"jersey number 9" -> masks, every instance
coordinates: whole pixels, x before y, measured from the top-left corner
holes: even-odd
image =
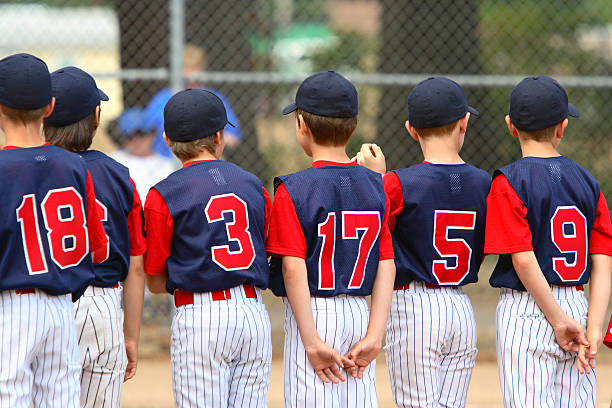
[[[551,238],[557,249],[566,256],[560,257],[553,257],[553,269],[562,281],[579,281],[586,270],[588,257],[588,242],[586,218],[580,210],[574,206],[558,206],[550,221]],[[566,255],[571,255],[573,259],[571,263]]]
[[[61,269],[78,265],[89,252],[88,235],[82,196],[72,187],[49,190],[40,205],[45,227],[47,231],[47,240],[53,262]],[[36,199],[35,194],[28,194],[23,196],[21,204],[16,210],[17,221],[20,225],[25,257],[28,269],[30,275],[40,274],[48,272],[48,266],[40,233]]]

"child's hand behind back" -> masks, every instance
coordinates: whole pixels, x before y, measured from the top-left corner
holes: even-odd
[[[360,150],[357,154],[353,159],[357,161],[359,165],[363,166],[371,170],[379,173],[383,175],[386,173],[386,164],[384,155],[381,149],[378,145],[374,144],[363,144]]]

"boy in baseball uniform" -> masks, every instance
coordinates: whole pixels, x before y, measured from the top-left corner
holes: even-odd
[[[297,92],[295,102],[284,109],[283,114],[295,113],[297,139],[307,155],[314,159],[309,169],[274,179],[276,188],[270,228],[266,249],[274,257],[271,287],[277,296],[283,296],[285,304],[284,391],[285,407],[309,406],[351,407],[377,407],[375,380],[375,359],[381,347],[390,305],[395,273],[392,244],[387,222],[389,207],[381,176],[350,160],[345,151],[346,145],[357,124],[358,106],[357,91],[350,81],[333,71],[315,73],[303,81]],[[370,311],[366,299],[369,295],[373,298]],[[348,369],[351,375],[346,378],[342,368]]]
[[[42,120],[53,112],[55,100],[52,96],[51,80],[46,63],[30,54],[15,54],[0,60],[0,125],[6,136],[6,145],[0,152],[0,173],[3,177],[0,186],[0,241],[3,245],[0,260],[0,408],[59,407],[77,408],[79,404],[79,353],[72,301],[80,297],[94,278],[93,262],[101,262],[108,243],[96,205],[93,184],[85,161],[79,156],[43,142],[41,135]]]
[[[459,153],[463,143],[470,115],[479,113],[469,106],[461,86],[448,78],[438,77],[424,80],[415,87],[408,97],[408,119],[405,125],[411,137],[419,143],[424,156],[424,163],[388,172],[383,179],[391,203],[389,222],[392,233],[397,272],[385,347],[389,374],[395,403],[401,407],[465,407],[468,388],[476,357],[476,327],[472,305],[460,287],[478,280],[477,274],[483,258],[486,208],[486,199],[491,183],[488,173],[464,162]],[[385,165],[383,153],[376,145],[364,145],[357,156],[359,163],[384,173]]]
[[[43,121],[46,140],[54,145],[79,154],[85,161],[96,187],[96,203],[103,216],[103,224],[109,242],[104,255],[104,261],[94,266],[96,277],[84,294],[75,304],[75,313],[82,369],[81,380],[81,407],[117,407],[121,405],[122,383],[135,375],[138,357],[138,343],[144,296],[144,278],[143,255],[146,243],[143,233],[141,201],[127,168],[101,152],[89,149],[94,138],[100,121],[100,102],[108,100],[106,94],[98,88],[93,77],[76,67],[64,67],[51,74],[53,94],[56,99],[55,110]]]
[[[568,95],[558,82],[546,75],[524,78],[513,90],[510,97],[510,107],[506,122],[511,135],[519,140],[523,157],[514,163],[496,170],[487,202],[485,253],[501,255],[490,279],[491,286],[501,288],[496,318],[498,364],[504,403],[506,407],[594,407],[596,399],[596,382],[594,369],[590,365],[601,342],[603,325],[610,292],[612,268],[612,228],[609,210],[599,184],[590,173],[571,160],[559,154],[557,149],[564,135],[569,116],[579,117],[578,109],[568,102]],[[590,280],[590,306],[586,299],[583,286]]]
[[[172,292],[177,307],[172,326],[171,352],[175,405],[179,407],[265,407],[270,380],[271,352],[270,321],[259,291],[268,287],[269,269],[265,247],[265,233],[268,224],[270,199],[258,178],[235,165],[219,159],[224,149],[223,129],[229,123],[223,103],[214,93],[201,89],[188,89],[173,95],[164,108],[164,137],[173,152],[183,163],[183,167],[157,184],[149,191],[144,208],[147,234],[146,277],[150,290],[154,293]]]

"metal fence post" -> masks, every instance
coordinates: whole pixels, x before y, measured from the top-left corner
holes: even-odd
[[[169,60],[170,86],[173,93],[176,93],[184,88],[183,77],[183,52],[185,40],[185,0],[169,0],[170,17],[169,32],[170,36],[169,40],[170,56]]]

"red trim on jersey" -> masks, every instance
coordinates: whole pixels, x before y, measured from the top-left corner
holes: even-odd
[[[24,148],[26,147],[8,145],[2,148],[2,150],[20,149]],[[50,145],[49,141],[44,143],[38,146],[31,146],[34,147],[41,147]]]
[[[102,258],[106,255],[106,249],[109,242],[102,224],[103,214],[100,213],[95,201],[95,192],[94,185],[89,170],[87,170],[86,195],[87,217],[87,225],[90,249],[93,255],[93,263],[101,263],[106,259]]]
[[[133,188],[133,202],[132,207],[127,217],[128,230],[129,234],[130,252],[130,256],[136,256],[144,254],[146,251],[146,240],[143,233],[143,212],[142,203],[133,181],[130,176],[130,182]]]
[[[487,200],[487,210],[485,236],[485,243],[484,254],[508,254],[533,250],[532,241],[532,236],[527,219],[527,208],[510,184],[505,176],[500,174],[493,179],[490,191]]]
[[[330,166],[358,166],[357,162],[353,161],[349,162],[338,162],[323,160],[318,160],[313,162],[310,168],[314,168]]]
[[[265,188],[266,187],[262,187],[264,196],[265,204],[265,213],[264,234],[264,241],[267,237],[267,236],[270,224],[271,214],[271,206],[272,208],[271,200],[269,194]]]
[[[196,160],[190,161],[183,163],[182,168],[188,167],[188,166],[199,163],[204,162],[206,162],[211,161],[216,159],[205,159],[203,160]]]
[[[389,227],[392,233],[395,229],[396,219],[401,213],[403,209],[403,192],[400,180],[396,173],[392,172],[388,172],[383,178],[385,191],[389,199],[390,210],[389,215]]]
[[[605,336],[603,341],[605,345],[611,348],[612,348],[612,317],[611,317]]]
[[[170,255],[171,248],[171,244],[173,237],[173,221],[166,203],[160,193],[153,188],[150,189],[145,202],[144,211],[146,233],[147,250],[145,254],[145,273],[152,275],[158,275],[163,274],[166,270],[166,262]]]
[[[605,198],[602,191],[600,194],[597,207],[596,216],[591,233],[589,247],[589,253],[594,254],[599,254],[612,255],[612,226],[609,209]]]
[[[285,186],[281,183],[277,189],[274,196],[266,245],[266,250],[270,255],[285,256],[293,256],[305,259],[307,250],[306,242],[304,234],[296,212],[294,204]]]

